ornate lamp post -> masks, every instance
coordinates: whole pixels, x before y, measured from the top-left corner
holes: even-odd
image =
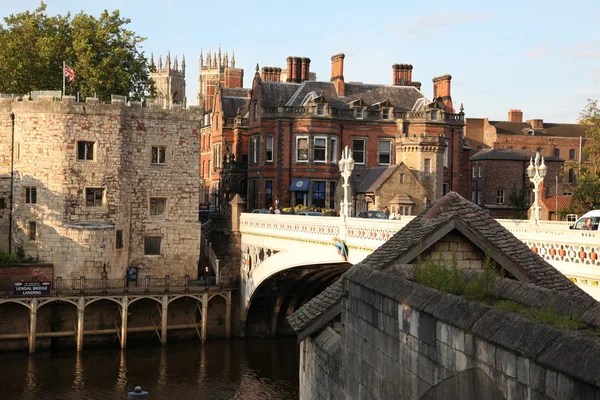
[[[534,186],[534,202],[533,209],[531,214],[530,221],[537,225],[541,217],[541,208],[539,202],[539,187],[547,173],[547,168],[544,162],[544,157],[540,153],[536,153],[535,162],[533,158],[530,159],[530,164],[527,169],[527,174],[530,180]]]
[[[349,185],[348,181],[353,171],[355,162],[352,157],[352,153],[347,145],[342,154],[341,158],[339,162],[339,168],[342,176],[344,180],[343,186],[344,190],[344,196],[341,204],[340,217],[344,220],[349,214]]]

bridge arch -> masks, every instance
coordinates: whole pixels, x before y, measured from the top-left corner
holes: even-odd
[[[93,298],[86,302],[84,306],[84,309],[90,305],[98,301],[104,300],[108,300],[114,302],[120,306],[122,306],[122,302],[117,299],[109,297],[96,297],[98,298]]]

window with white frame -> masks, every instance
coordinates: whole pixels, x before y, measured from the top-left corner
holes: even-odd
[[[355,110],[355,114],[357,119],[363,119],[363,109],[361,108],[356,108]]]
[[[213,154],[212,158],[214,167],[217,169],[221,168],[222,147],[221,143],[218,143],[213,145]]]
[[[323,104],[317,104],[317,115],[319,116],[323,116],[325,112],[325,105]]]
[[[449,164],[448,162],[449,156],[449,146],[446,146],[444,151],[443,158],[443,167],[448,168]]]
[[[154,164],[165,164],[166,162],[166,146],[152,146],[152,156],[151,163]]]
[[[273,156],[274,140],[274,136],[270,135],[266,136],[266,157],[265,161],[268,162],[273,162]]]
[[[472,169],[472,178],[476,178],[476,166],[473,166]]]
[[[162,216],[166,215],[166,207],[167,199],[162,197],[150,197],[149,201],[150,215],[153,216]]]
[[[496,203],[500,205],[503,204],[504,204],[505,198],[505,190],[501,189],[499,189],[497,190]]]
[[[382,119],[387,120],[390,118],[390,109],[388,108],[384,108],[382,111]]]
[[[480,177],[481,179],[482,175],[482,166],[480,166],[482,165],[478,166],[478,177]]]
[[[338,151],[338,139],[334,137],[335,138],[331,138],[330,155],[329,157],[330,163],[337,163],[338,159],[337,157]]]
[[[431,173],[431,160],[429,159],[425,159],[424,162],[424,172],[425,176],[429,176]]]
[[[77,141],[77,160],[81,161],[86,160],[90,161],[94,160],[94,146],[96,144],[92,141]]]
[[[366,160],[365,153],[365,139],[353,139],[352,144],[352,156],[356,164],[365,164]]]
[[[28,204],[36,204],[37,202],[37,191],[36,187],[25,187],[25,203]]]
[[[480,205],[482,204],[482,192],[483,191],[479,190],[477,192],[477,204]]]
[[[327,137],[315,137],[313,145],[313,162],[319,163],[326,162],[327,146]]]
[[[251,162],[255,164],[258,163],[258,141],[256,136],[253,136],[251,140]]]
[[[575,214],[567,214],[566,219],[566,221],[571,222],[576,222],[577,220],[577,215]]]
[[[379,164],[382,165],[390,165],[391,163],[391,153],[392,141],[388,139],[382,139],[380,140],[379,141]]]
[[[296,137],[296,161],[299,162],[308,162],[308,137]]]
[[[471,202],[476,203],[476,192],[477,191],[473,190],[471,192]]]
[[[87,207],[101,207],[104,203],[104,188],[85,188],[85,201]]]

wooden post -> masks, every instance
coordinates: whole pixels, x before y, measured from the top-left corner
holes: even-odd
[[[201,340],[203,344],[206,340],[207,332],[206,333],[207,327],[207,323],[208,301],[208,293],[204,292],[202,298],[202,331]]]
[[[229,290],[228,292],[227,290],[226,311],[226,337],[228,340],[231,336],[231,306],[232,308],[231,296],[232,292]]]
[[[33,299],[30,308],[30,313],[29,336],[29,353],[31,354],[35,353],[36,345],[36,332],[37,310],[37,299]]]
[[[163,295],[162,301],[161,330],[161,345],[165,346],[167,343],[167,334],[168,312],[168,295]]]
[[[122,299],[121,310],[121,320],[122,324],[121,329],[121,349],[125,349],[127,345],[127,334],[128,312],[128,296],[124,296]]]
[[[83,345],[84,321],[84,308],[83,304],[84,302],[82,297],[81,299],[78,308],[77,329],[77,333],[76,342],[77,350],[78,352],[82,350]]]

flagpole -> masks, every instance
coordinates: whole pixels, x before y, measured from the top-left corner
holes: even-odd
[[[62,83],[63,85],[62,90],[62,94],[64,98],[65,94],[65,61],[63,61],[62,76]]]

